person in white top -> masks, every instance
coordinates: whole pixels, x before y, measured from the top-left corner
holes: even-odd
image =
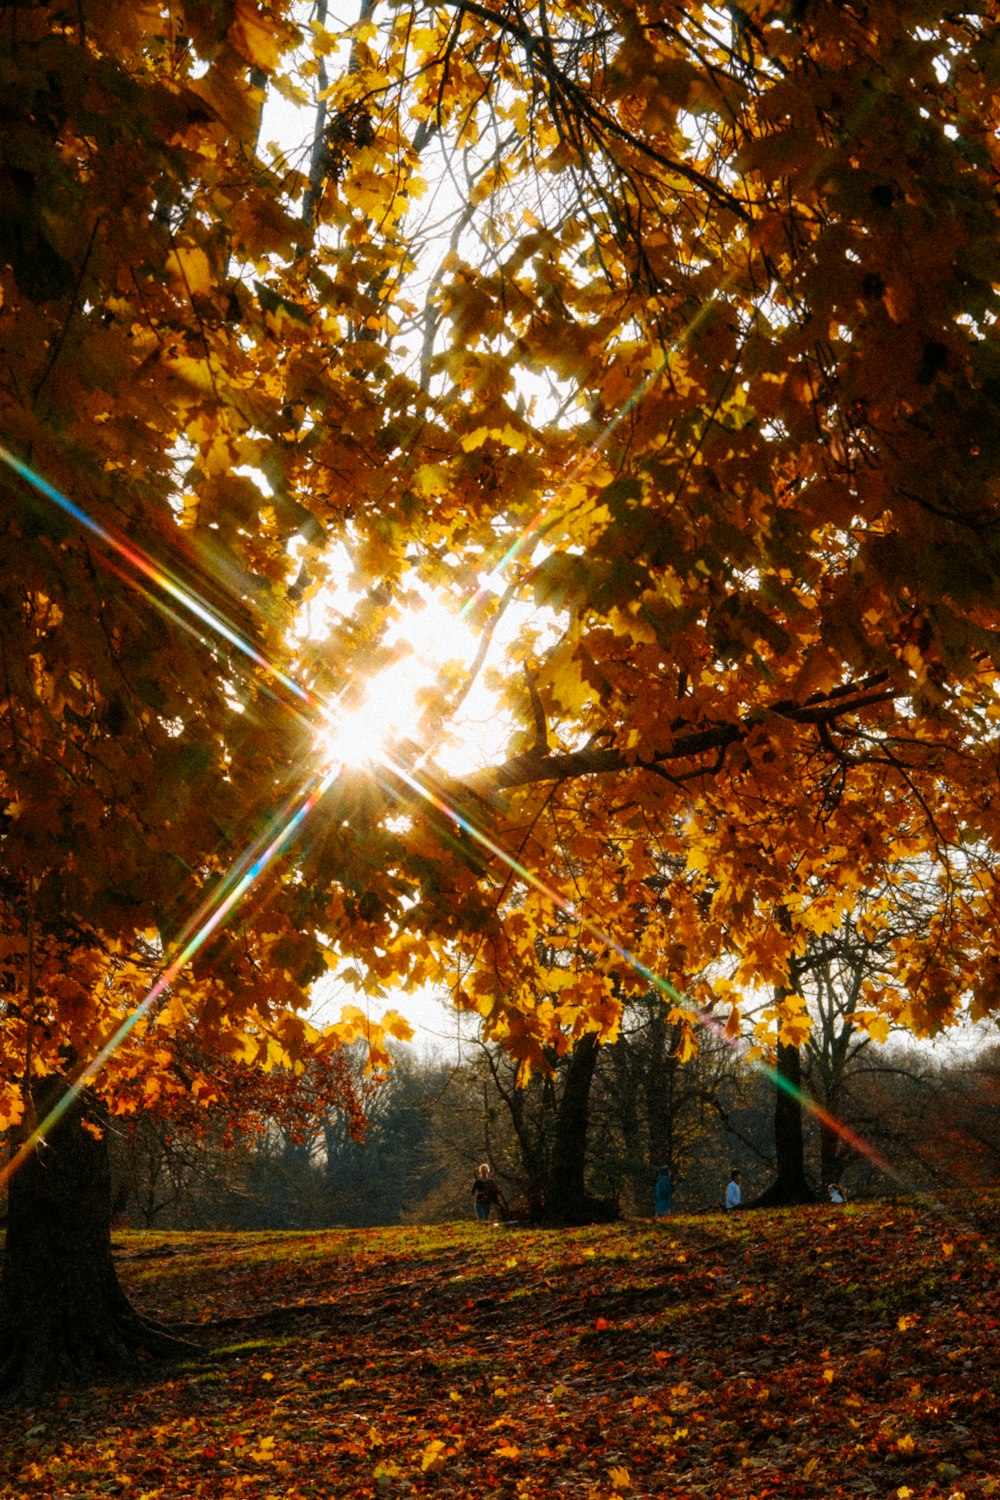
[[[726,1210],[731,1210],[741,1207],[741,1173],[733,1168],[726,1192],[725,1203]]]

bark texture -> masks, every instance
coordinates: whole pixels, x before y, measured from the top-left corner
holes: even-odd
[[[815,1202],[816,1195],[806,1177],[804,1162],[801,1055],[798,1047],[779,1043],[777,1050],[777,1071],[774,1125],[776,1165],[776,1179],[749,1207],[767,1207]]]
[[[607,1221],[617,1216],[617,1204],[593,1197],[586,1191],[586,1161],[591,1087],[597,1060],[599,1044],[595,1033],[585,1033],[576,1043],[570,1055],[555,1121],[555,1133],[544,1199],[545,1218],[560,1224],[570,1225]]]
[[[54,1385],[132,1369],[141,1354],[172,1354],[192,1348],[136,1312],[120,1287],[111,1251],[111,1180],[108,1147],[98,1111],[92,1103],[77,1101],[15,1174],[10,1183],[7,1233],[0,1290],[0,1395],[34,1399]]]

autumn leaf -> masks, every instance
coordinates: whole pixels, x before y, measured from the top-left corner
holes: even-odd
[[[440,1473],[445,1469],[445,1461],[450,1451],[447,1444],[443,1440],[433,1439],[425,1447],[420,1458],[420,1465],[423,1472]]]

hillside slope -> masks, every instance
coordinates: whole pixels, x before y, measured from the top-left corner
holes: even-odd
[[[463,1225],[311,1234],[123,1234],[117,1246],[123,1279],[143,1309],[185,1328],[207,1353],[183,1368],[152,1367],[136,1385],[63,1393],[49,1408],[3,1413],[0,1496],[97,1497],[323,1500],[334,1496],[710,1497],[714,1500],[874,1495],[910,1500],[1000,1495],[1000,1302],[995,1251],[998,1197],[947,1203],[877,1204],[693,1217],[562,1232]]]

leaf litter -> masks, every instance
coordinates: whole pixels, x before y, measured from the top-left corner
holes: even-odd
[[[343,1496],[661,1497],[721,1500],[879,1495],[890,1500],[972,1500],[1000,1494],[1000,1294],[996,1276],[995,1229],[1000,1195],[932,1204],[916,1201],[695,1216],[564,1231],[470,1224],[306,1233],[121,1233],[115,1245],[121,1278],[137,1305],[205,1346],[205,1357],[183,1366],[148,1366],[140,1383],[61,1391],[47,1406],[5,1413],[0,1496],[27,1500],[122,1495],[138,1500],[329,1500]]]

